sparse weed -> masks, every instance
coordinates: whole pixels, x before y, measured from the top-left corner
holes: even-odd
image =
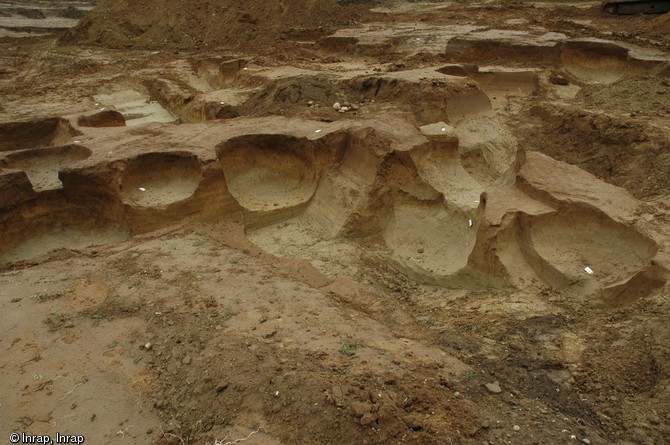
[[[351,355],[358,349],[358,345],[355,343],[344,343],[339,349],[339,353],[345,355]]]
[[[32,298],[35,301],[40,303],[48,300],[49,298],[50,297],[46,294],[40,293],[39,294],[33,295]]]
[[[217,306],[217,302],[215,298],[212,296],[210,296],[205,299],[204,303],[206,307],[215,307]]]
[[[53,300],[58,298],[62,296],[64,294],[60,293],[49,294],[45,293],[40,293],[33,295],[31,298],[35,301],[41,303],[49,300]]]

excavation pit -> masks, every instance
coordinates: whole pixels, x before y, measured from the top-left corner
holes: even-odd
[[[530,247],[537,255],[530,255],[528,262],[533,266],[540,277],[553,286],[560,287],[577,281],[594,280],[604,286],[630,279],[634,275],[650,265],[657,249],[656,244],[639,233],[611,219],[602,213],[584,208],[562,209],[556,213],[549,213],[530,218],[521,225],[527,227],[527,241]]]
[[[40,119],[22,122],[13,122],[0,124],[0,152],[59,145],[70,141],[73,136],[80,134],[66,119],[55,117],[54,118]]]
[[[627,55],[628,51],[623,48],[616,46],[587,46],[581,45],[568,47],[562,54],[562,61],[565,71],[580,81],[587,83],[602,83],[607,84],[612,83],[622,78],[631,68],[627,60]],[[604,50],[609,48],[609,52]]]
[[[230,193],[238,201],[241,206],[251,211],[262,212],[298,206],[310,200],[316,189],[318,178],[314,145],[307,140],[281,135],[259,135],[241,137],[230,140],[218,148],[219,158]]]
[[[400,202],[393,206],[392,215],[383,235],[386,243],[392,251],[392,258],[398,262],[402,267],[436,276],[443,276],[453,274],[465,267],[469,256],[474,246],[477,232],[474,221],[459,212],[451,211],[442,204],[435,204],[429,205],[410,202]]]
[[[77,122],[80,127],[122,127],[127,124],[123,115],[117,111],[113,110],[104,110],[99,112],[89,115],[79,117]]]
[[[202,179],[202,170],[198,158],[192,154],[182,153],[150,153],[134,158],[128,162],[122,177],[121,194],[124,203],[137,207],[164,207],[190,198],[198,188]]]
[[[510,97],[524,97],[536,92],[539,86],[539,78],[538,73],[532,70],[524,69],[515,69],[504,67],[481,67],[451,64],[438,69],[440,73],[453,76],[468,77],[474,80],[487,95],[492,98],[503,99]]]
[[[83,146],[76,144],[62,146],[20,151],[7,155],[0,165],[7,168],[21,170],[25,172],[36,192],[61,188],[62,184],[58,177],[61,167],[69,166],[87,158],[92,154],[91,150]]]

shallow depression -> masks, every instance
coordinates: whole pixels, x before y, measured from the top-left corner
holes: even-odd
[[[649,264],[657,249],[654,243],[640,234],[616,222],[597,212],[584,209],[574,209],[532,217],[530,224],[530,238],[534,249],[550,266],[556,269],[570,281],[591,277],[604,284],[610,284],[629,278]],[[587,267],[593,274],[588,274]]]
[[[89,149],[80,145],[73,144],[58,147],[27,150],[14,153],[7,155],[0,165],[7,168],[22,170],[26,173],[35,191],[39,191],[55,189],[63,187],[57,175],[61,167],[70,165],[82,160],[86,159],[93,153]]]
[[[195,155],[183,153],[151,153],[136,157],[128,162],[122,178],[122,198],[125,203],[133,206],[146,207],[157,207],[166,206],[187,199],[195,193],[202,179],[202,170],[198,159]]]
[[[454,273],[466,266],[468,258],[475,244],[476,230],[474,226],[470,226],[468,219],[460,216],[457,212],[451,212],[441,204],[428,205],[408,202],[395,204],[393,211],[393,215],[384,233],[384,238],[387,244],[393,251],[394,258],[409,267],[417,266],[428,272],[441,275],[445,275]]]
[[[35,148],[63,144],[69,141],[72,136],[79,134],[66,119],[55,117],[54,118],[38,119],[29,121],[4,123],[0,124],[0,152]]]
[[[259,135],[232,139],[219,148],[219,157],[231,195],[245,208],[252,211],[266,211],[278,208],[292,207],[309,201],[316,189],[318,178],[317,172],[309,141],[281,135]]]

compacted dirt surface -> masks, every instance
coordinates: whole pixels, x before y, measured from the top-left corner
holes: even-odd
[[[667,15],[609,16],[595,2],[247,0],[52,1],[2,2],[0,14],[0,440],[9,443],[11,433],[70,437],[91,444],[203,445],[226,444],[668,444],[670,434],[670,21]]]

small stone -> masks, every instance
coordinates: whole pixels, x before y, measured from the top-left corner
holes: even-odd
[[[144,349],[148,351],[149,350],[151,350],[153,346],[152,343],[149,342],[144,345]]]
[[[339,102],[335,102],[333,105],[333,109],[337,111],[339,111],[341,108],[341,104]]]
[[[348,110],[347,108],[343,107],[339,109],[338,112],[343,113],[347,112]]]
[[[516,425],[514,425],[512,429],[515,431],[520,431],[521,427],[520,429],[520,426]]]
[[[14,298],[9,301],[12,303],[16,303],[21,301],[21,298]]]
[[[424,249],[423,248],[419,248],[418,250],[417,248],[417,253],[421,253],[420,254],[424,253]]]
[[[186,355],[182,360],[182,363],[186,365],[190,365],[192,360],[190,356]]]
[[[308,105],[311,106],[315,105],[314,104],[314,101],[310,100],[309,102],[308,100]]]
[[[496,394],[501,394],[502,390],[498,381],[496,381],[492,383],[488,383],[484,385],[489,392]]]
[[[586,444],[589,445],[591,444],[591,441],[587,438],[583,438],[581,441]]]
[[[224,383],[217,385],[216,390],[217,393],[220,393],[224,391],[229,387],[229,383],[225,382],[227,383]]]

